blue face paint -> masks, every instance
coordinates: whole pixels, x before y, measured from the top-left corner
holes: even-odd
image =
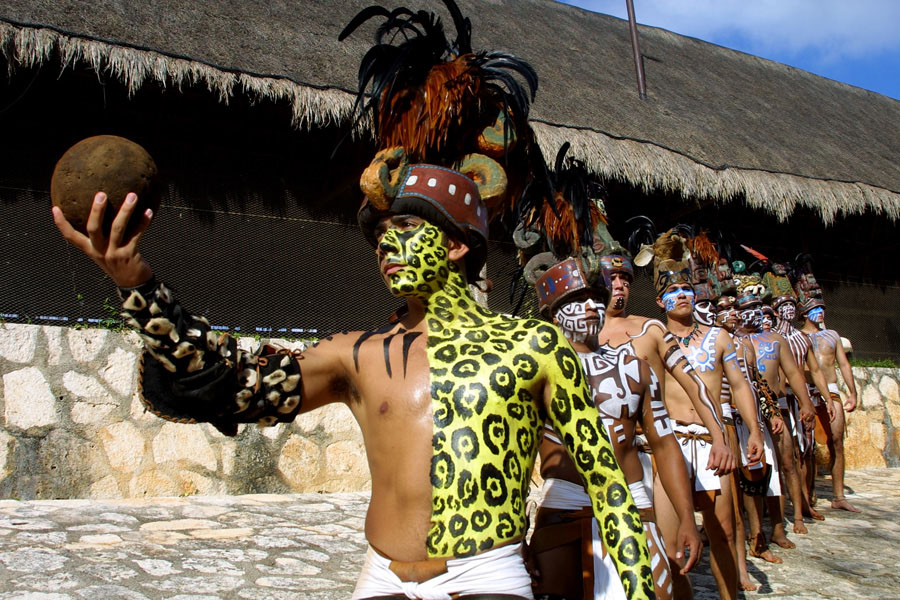
[[[678,298],[683,294],[690,302],[693,309],[694,292],[690,289],[678,289],[663,294],[661,299],[664,304],[665,310],[667,312],[674,310]]]
[[[817,307],[810,310],[808,314],[808,318],[811,322],[818,323],[822,322],[824,319],[824,309],[821,307]]]

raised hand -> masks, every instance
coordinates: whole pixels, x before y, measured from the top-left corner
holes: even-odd
[[[152,209],[147,209],[141,217],[139,224],[126,239],[126,230],[133,212],[137,205],[137,196],[133,193],[129,193],[112,223],[108,237],[102,227],[104,215],[108,204],[106,193],[98,192],[95,196],[86,227],[87,235],[78,231],[67,221],[60,208],[54,206],[52,210],[54,222],[65,239],[83,252],[105,272],[120,287],[133,287],[146,282],[152,277],[152,270],[147,262],[138,251],[138,243],[152,220],[153,214]]]

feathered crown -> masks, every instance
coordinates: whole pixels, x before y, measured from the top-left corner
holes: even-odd
[[[535,70],[522,59],[503,52],[472,51],[471,21],[465,18],[453,0],[442,0],[452,18],[456,31],[456,39],[448,40],[441,18],[431,12],[400,7],[391,10],[375,4],[359,12],[343,30],[338,39],[343,40],[371,18],[385,19],[376,31],[375,42],[362,59],[358,76],[359,91],[355,107],[358,119],[371,113],[378,151],[401,147],[404,151],[386,165],[389,171],[403,166],[404,162],[434,164],[455,169],[473,177],[481,188],[485,176],[506,173],[497,163],[470,173],[465,168],[473,166],[467,155],[478,154],[481,165],[502,157],[507,166],[515,162],[514,150],[527,145],[532,135],[526,118],[538,84]],[[492,181],[481,197],[493,215],[500,209],[508,189]],[[369,199],[382,211],[390,198],[389,189],[387,194]],[[524,182],[512,181],[510,187],[518,194],[524,186]],[[370,176],[368,194],[382,177]]]
[[[720,294],[718,281],[716,276],[719,259],[719,254],[716,246],[705,230],[687,225],[680,225],[673,228],[683,239],[689,255],[689,262],[691,274],[691,282],[694,289],[696,301],[705,300],[715,301]]]
[[[567,142],[558,150],[553,169],[537,169],[537,174],[528,185],[517,207],[519,221],[513,236],[519,251],[520,263],[525,263],[524,269],[526,280],[533,285],[546,267],[567,257],[578,257],[585,273],[592,283],[598,279],[599,269],[598,253],[615,243],[608,232],[602,198],[605,189],[591,176],[582,162],[567,155],[571,144]]]
[[[401,209],[395,201],[412,181],[419,181],[411,171],[429,164],[456,171],[476,182],[479,198],[453,193],[460,187],[447,181],[448,189],[440,194],[404,195],[401,208],[461,233],[471,249],[465,258],[470,279],[485,264],[488,220],[503,211],[506,198],[518,196],[525,185],[529,147],[536,145],[526,118],[537,87],[537,74],[527,62],[506,53],[471,50],[471,21],[463,16],[454,0],[443,0],[456,30],[456,39],[449,40],[440,17],[431,12],[400,7],[391,10],[375,4],[359,12],[338,36],[341,41],[370,19],[383,18],[375,34],[375,43],[362,58],[358,75],[358,95],[354,109],[357,122],[370,112],[379,151],[359,181],[365,197],[357,219],[368,239],[380,215]],[[494,159],[502,158],[506,168]]]
[[[820,300],[823,306],[824,302],[822,290],[812,272],[812,257],[808,254],[802,253],[796,257],[790,274],[797,299],[802,312],[805,306],[811,308],[820,304],[812,302],[812,300]]]

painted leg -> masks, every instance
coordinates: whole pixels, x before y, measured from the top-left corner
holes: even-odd
[[[645,531],[646,531],[651,560],[655,590],[657,600],[670,600],[674,599],[673,588],[672,570],[665,549],[665,544],[657,523],[645,523]]]
[[[666,554],[670,565],[670,573],[672,580],[672,596],[679,600],[689,600],[693,598],[693,592],[688,575],[682,575],[680,571],[684,564],[683,560],[675,557],[677,550],[677,531],[680,524],[680,520],[657,475],[654,479],[654,494],[653,499],[658,527],[664,541]]]

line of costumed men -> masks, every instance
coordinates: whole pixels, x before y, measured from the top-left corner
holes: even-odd
[[[688,572],[696,563],[700,546],[683,527],[694,528],[694,511],[699,512],[710,549],[710,564],[722,598],[758,588],[747,572],[747,554],[776,564],[783,561],[769,549],[769,540],[786,549],[794,547],[784,528],[786,496],[793,507],[793,533],[806,534],[805,518],[824,519],[815,509],[815,443],[828,445],[834,484],[832,507],[856,511],[843,496],[843,406],[834,367],[837,363],[849,387],[848,411],[856,406],[856,394],[844,346],[848,342],[824,325],[824,301],[807,256],[800,256],[794,265],[773,262],[751,248],[743,247],[761,269],[752,273],[743,262],[724,259],[706,233],[681,225],[637,247],[635,256],[610,237],[604,218],[594,224],[592,248],[564,257],[545,246],[527,262],[526,275],[536,288],[541,314],[559,326],[578,352],[596,404],[645,525],[657,598],[692,598]],[[587,510],[588,498],[562,448],[558,434],[548,425],[540,448],[542,485],[534,496],[537,508],[529,549],[537,598],[624,598],[597,524]],[[672,373],[690,371],[705,384],[729,447],[738,461],[733,470],[716,468],[710,458],[715,438],[689,400]],[[666,321],[626,314],[626,305],[635,265],[651,266],[659,305]],[[582,189],[593,190],[582,164],[558,157],[555,178],[570,185],[580,177]],[[669,344],[643,343],[655,328]],[[769,519],[771,536],[764,534],[764,519]],[[601,214],[603,201],[595,199]]]
[[[355,127],[371,119],[377,152],[359,181],[364,197],[358,220],[391,293],[406,300],[406,307],[376,330],[338,333],[301,353],[265,346],[252,354],[187,310],[138,253],[137,242],[153,216],[146,212],[134,237],[123,233],[136,203],[132,194],[123,203],[108,235],[99,230],[106,204],[102,193],[94,201],[86,237],[54,209],[54,218],[64,237],[94,260],[120,287],[125,320],[144,340],[140,379],[141,400],[153,414],[182,423],[210,422],[226,435],[236,435],[239,422],[273,426],[333,401],[347,404],[362,430],[372,477],[372,497],[365,524],[369,549],[353,598],[493,599],[686,598],[691,596],[689,575],[704,547],[694,518],[699,511],[710,550],[710,564],[723,598],[736,598],[737,588],[751,589],[745,554],[778,562],[766,539],[790,548],[784,526],[784,489],[791,495],[795,533],[805,533],[803,514],[816,518],[811,455],[817,414],[842,478],[842,414],[833,365],[847,363],[838,336],[824,327],[824,302],[807,265],[768,264],[759,276],[731,266],[704,234],[678,227],[629,252],[608,231],[602,189],[564,143],[549,167],[527,118],[538,76],[527,62],[505,53],[472,50],[471,24],[452,0],[444,0],[457,36],[451,40],[438,16],[430,12],[372,6],[359,13],[339,36],[344,40],[371,19],[380,20],[374,44],[361,60]],[[520,251],[522,290],[536,290],[539,316],[521,319],[495,313],[477,303],[469,286],[488,287],[483,280],[489,224],[510,233]],[[635,267],[651,265],[662,320],[627,313]],[[832,505],[849,510],[840,479]],[[538,453],[542,487],[530,486]],[[771,519],[770,538],[764,534],[764,515]],[[528,520],[529,498],[537,507]]]

